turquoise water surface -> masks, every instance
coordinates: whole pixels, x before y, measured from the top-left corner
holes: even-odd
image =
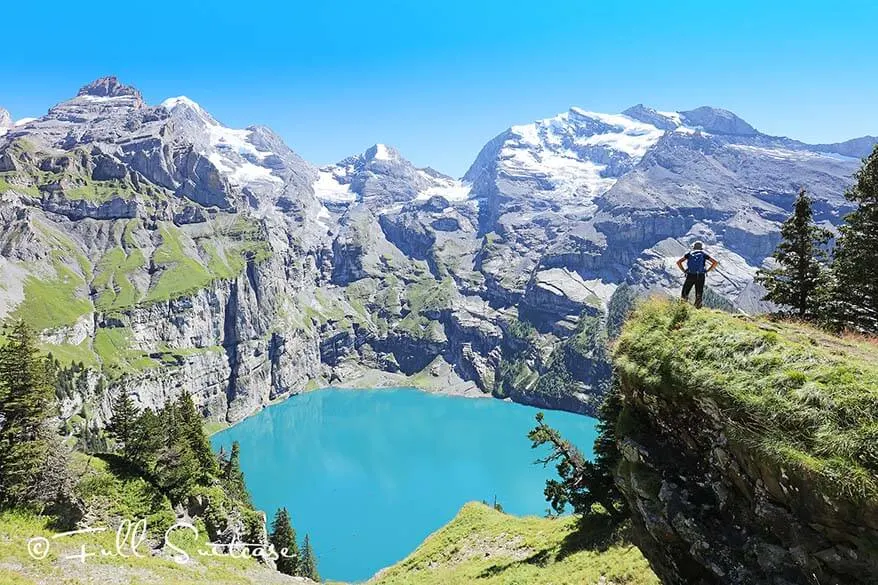
[[[429,394],[411,389],[352,390],[326,389],[291,397],[212,437],[213,447],[229,447],[235,439],[241,444],[241,464],[255,505],[272,516],[279,507],[287,506],[300,540],[309,532],[318,560],[321,577],[332,580],[361,581],[408,555],[430,534],[452,519],[464,503],[475,500],[499,501],[508,513],[543,515],[547,507],[543,494],[544,480],[554,475],[554,469],[532,464],[544,452],[533,450],[526,435],[533,426],[537,409],[494,399],[475,399]],[[595,419],[558,411],[546,411],[546,422],[558,429],[590,458],[595,433]]]

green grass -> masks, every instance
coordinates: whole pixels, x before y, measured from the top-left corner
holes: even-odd
[[[579,585],[600,583],[602,578],[617,585],[660,585],[658,581],[637,547],[620,543],[603,546],[601,550],[580,546],[576,529],[576,519],[572,517],[552,519],[533,517],[520,518],[504,514],[482,504],[471,503],[465,505],[454,520],[427,538],[425,542],[406,558],[369,581],[369,585],[469,585],[476,583],[487,585]]]
[[[190,561],[181,565],[169,557],[177,552],[166,548],[163,554],[153,556],[153,548],[176,518],[170,503],[154,486],[132,471],[117,457],[109,455],[97,457],[75,452],[70,463],[72,474],[79,479],[74,492],[80,503],[88,510],[87,525],[93,528],[107,527],[106,531],[87,534],[60,536],[51,518],[17,510],[0,511],[0,584],[27,585],[46,584],[83,585],[96,583],[189,585],[193,583],[210,583],[216,585],[265,584],[287,582],[276,572],[258,564],[253,558],[203,556],[198,551],[209,551],[204,523],[200,518],[194,522],[200,533],[196,536],[189,531],[179,530],[172,533],[173,543],[189,553]],[[134,556],[129,548],[122,548],[128,557],[117,555],[116,530],[121,520],[145,519],[150,539],[137,549],[143,556]],[[28,553],[28,539],[45,538],[49,545],[48,554],[43,559],[34,559]],[[207,488],[197,494],[203,498],[215,498],[217,488]],[[83,561],[66,557],[80,554],[83,548],[90,556]],[[111,553],[102,557],[102,550]]]
[[[19,173],[13,171],[0,173],[0,194],[11,190],[34,197],[39,197],[39,191],[37,187],[31,186],[24,186],[20,184],[21,179]]]
[[[615,350],[615,364],[626,382],[646,392],[677,399],[709,400],[719,406],[727,435],[766,459],[769,464],[783,465],[823,484],[831,493],[854,498],[878,498],[878,345],[872,341],[837,338],[802,324],[745,318],[711,310],[693,310],[689,305],[653,299],[640,305],[624,328]]]
[[[57,267],[58,263],[69,266],[74,260],[79,267],[79,271],[85,281],[90,281],[93,277],[93,268],[90,261],[76,242],[64,233],[51,225],[35,221],[33,225],[35,229],[45,241],[52,249],[52,257]]]
[[[206,287],[215,280],[233,279],[243,271],[249,258],[257,264],[266,260],[271,256],[271,249],[267,241],[263,240],[259,225],[252,220],[237,218],[228,225],[219,225],[215,233],[210,236],[191,241],[182,229],[168,223],[163,223],[160,228],[162,242],[153,255],[154,264],[163,268],[158,280],[146,295],[145,302],[156,302],[180,297]]]
[[[95,334],[93,346],[95,352],[100,358],[105,370],[111,374],[129,373],[153,367],[157,367],[159,363],[152,359],[148,355],[141,351],[131,349],[130,344],[131,331],[127,328],[98,328]]]
[[[105,312],[132,306],[140,299],[140,293],[128,277],[130,273],[142,269],[146,263],[142,252],[135,248],[128,253],[120,247],[115,247],[105,253],[97,267],[97,273],[92,284],[93,288],[98,291],[98,296],[95,302],[95,308]]]
[[[56,278],[44,280],[30,275],[24,281],[24,299],[12,313],[13,319],[21,319],[37,331],[74,324],[80,317],[91,312],[91,304],[82,292],[84,281],[78,274],[60,263],[55,264]]]
[[[112,181],[94,181],[83,175],[78,175],[74,178],[81,185],[64,190],[64,195],[67,199],[74,200],[83,200],[95,203],[103,203],[118,197],[125,199],[133,199],[138,195],[132,186],[122,181],[110,180]]]
[[[406,289],[406,297],[413,312],[438,311],[449,308],[457,292],[453,279],[447,277],[440,281],[429,278],[425,278],[413,284]]]
[[[162,243],[156,250],[153,257],[154,264],[163,267],[159,280],[148,293],[145,300],[151,302],[169,300],[205,287],[211,282],[211,275],[198,259],[192,257],[191,252],[184,247],[183,240],[183,233],[173,225],[162,225],[160,232],[162,239]]]
[[[62,365],[69,365],[73,363],[82,363],[87,367],[97,368],[99,364],[97,356],[92,349],[90,345],[90,339],[87,339],[77,345],[69,344],[45,344],[40,347],[47,353],[51,353]]]

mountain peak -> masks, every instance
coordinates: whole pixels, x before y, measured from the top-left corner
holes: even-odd
[[[724,109],[707,106],[702,106],[692,110],[679,112],[688,127],[701,127],[704,131],[715,134],[738,135],[755,135],[760,134],[755,128],[732,112]]]
[[[394,148],[381,143],[378,143],[369,148],[365,151],[364,155],[367,160],[398,160],[400,156],[399,152]]]
[[[185,96],[178,96],[166,99],[159,105],[170,112],[185,113],[190,113],[207,122],[214,125],[218,124],[214,118],[195,101]]]
[[[12,128],[13,124],[13,121],[10,113],[4,108],[0,107],[0,129]]]
[[[142,96],[136,88],[122,84],[115,76],[104,76],[82,87],[77,94],[79,96],[87,96],[108,98],[115,97],[133,97],[142,101]]]

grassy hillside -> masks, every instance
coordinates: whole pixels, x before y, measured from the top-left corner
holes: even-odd
[[[533,517],[520,518],[504,514],[478,502],[465,505],[453,521],[432,535],[406,559],[380,573],[370,581],[369,585],[470,585],[474,583],[489,585],[586,585],[612,582],[618,585],[659,585],[658,580],[637,548],[626,544],[614,544],[597,549],[586,547],[575,530],[576,520],[571,517],[552,519]]]
[[[873,340],[835,337],[803,324],[747,318],[709,310],[696,311],[688,305],[656,300],[642,304],[624,329],[615,352],[617,369],[645,393],[661,395],[689,395],[700,400],[710,399],[721,411],[727,434],[777,464],[791,467],[822,484],[829,492],[856,498],[878,498],[878,347]]]
[[[198,540],[181,531],[174,537],[174,543],[189,553],[191,560],[184,564],[179,564],[166,555],[148,555],[149,547],[145,545],[139,549],[147,554],[144,558],[111,556],[101,557],[101,550],[115,552],[115,532],[69,536],[52,540],[58,533],[51,529],[46,518],[17,512],[0,512],[0,583],[7,585],[128,585],[154,583],[165,585],[188,585],[194,583],[210,583],[214,585],[273,584],[306,583],[301,580],[285,576],[250,559],[206,556],[198,556],[198,550],[207,550],[203,533]],[[27,540],[36,537],[46,538],[50,544],[49,554],[41,561],[29,556]],[[83,547],[87,554],[97,553],[81,562],[79,556]]]
[[[50,517],[19,511],[0,511],[0,582],[4,585],[128,585],[153,583],[167,585],[187,585],[193,583],[210,583],[215,585],[278,584],[306,583],[306,581],[285,576],[249,558],[220,557],[199,555],[198,551],[209,551],[204,523],[199,520],[194,521],[200,532],[197,538],[185,530],[174,531],[173,543],[189,553],[190,560],[183,565],[172,560],[173,549],[154,550],[162,534],[176,520],[168,499],[141,477],[124,471],[113,458],[100,458],[77,454],[71,464],[78,479],[76,495],[86,508],[85,524],[93,528],[110,527],[103,532],[68,536],[60,536]],[[144,557],[134,557],[130,547],[123,546],[121,550],[127,557],[116,555],[116,530],[121,519],[146,519],[150,529],[147,542],[136,548]],[[28,551],[28,540],[35,538],[43,542],[32,545],[37,553],[48,542],[48,555],[36,560]],[[79,558],[83,550],[88,555],[84,562]],[[102,550],[115,554],[102,556]]]

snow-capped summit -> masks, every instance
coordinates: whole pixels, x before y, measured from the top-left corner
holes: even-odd
[[[364,156],[366,159],[387,161],[392,160],[398,160],[400,157],[399,152],[395,149],[384,144],[378,143],[369,148],[364,152]]]
[[[261,148],[254,143],[253,137],[254,129],[234,129],[224,126],[196,102],[184,95],[165,99],[160,105],[169,112],[177,127],[189,137],[199,153],[205,156],[233,185],[244,186],[255,183],[279,185],[283,183],[282,179],[272,173],[273,166],[266,161],[276,153]]]
[[[349,205],[356,202],[370,202],[379,211],[385,211],[414,200],[424,200],[438,194],[450,201],[459,201],[468,198],[469,185],[442,174],[432,169],[418,169],[393,147],[379,143],[367,149],[363,153],[348,157],[336,164],[321,168],[317,179],[312,186],[317,198],[329,205]]]
[[[185,96],[174,97],[168,98],[161,102],[160,106],[166,109],[170,112],[180,109],[181,110],[194,112],[200,116],[215,122],[210,114],[205,111],[197,102]]]
[[[0,136],[5,135],[9,128],[14,126],[10,113],[6,110],[0,107]]]
[[[664,129],[631,115],[596,113],[573,107],[567,112],[529,124],[513,126],[486,146],[464,178],[475,184],[485,178],[483,173],[499,174],[505,182],[517,183],[516,191],[528,192],[530,198],[543,199],[557,204],[567,202],[588,206],[593,198],[607,191],[619,177],[634,167],[644,155],[666,133]],[[666,115],[664,126],[670,127],[674,116]]]

